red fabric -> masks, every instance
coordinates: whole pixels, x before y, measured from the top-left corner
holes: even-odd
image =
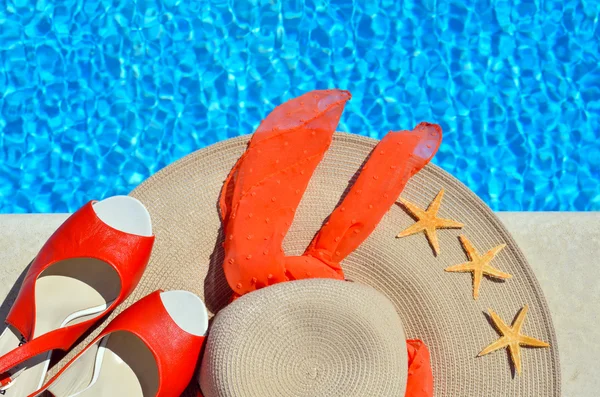
[[[407,340],[408,358],[408,379],[405,397],[433,397],[433,377],[431,367],[429,351],[426,345],[421,340]]]
[[[132,333],[142,340],[153,354],[158,368],[158,386],[157,397],[178,397],[185,390],[193,376],[204,338],[190,334],[182,330],[172,319],[166,310],[160,297],[161,291],[156,291],[138,301],[113,319],[96,339],[68,363],[41,389],[34,393],[30,397],[36,396],[45,390],[76,360],[91,346],[100,341],[104,336],[119,331],[124,331]]]
[[[107,225],[99,219],[89,202],[68,218],[46,242],[32,263],[21,286],[19,293],[6,320],[7,323],[15,327],[28,342],[6,354],[0,358],[0,375],[37,354],[57,349],[66,350],[105,313],[109,312],[126,299],[138,283],[148,262],[154,241],[154,237],[145,237],[122,232]],[[104,313],[85,321],[49,332],[32,340],[35,328],[35,283],[42,272],[57,262],[80,257],[96,258],[112,266],[120,277],[121,289],[119,296]]]
[[[224,270],[228,283],[236,294],[241,295],[266,286],[289,280],[285,270],[282,243],[294,217],[295,212],[314,170],[328,149],[346,101],[351,97],[347,91],[328,90],[308,93],[278,106],[260,125],[251,140],[247,150],[232,170],[225,183],[220,198],[220,211],[225,231],[225,251]]]
[[[377,145],[348,193],[342,202],[333,212],[325,224],[316,235],[303,256],[318,259],[304,265],[304,274],[294,268],[290,279],[311,278],[305,272],[314,273],[313,267],[326,265],[336,272],[339,279],[344,279],[340,262],[360,245],[372,232],[385,214],[398,198],[408,180],[428,163],[436,152],[442,136],[440,127],[434,124],[421,123],[412,131],[390,132]],[[318,266],[315,262],[321,262]]]
[[[367,238],[399,196],[408,180],[426,165],[436,153],[442,138],[441,128],[435,124],[421,123],[412,131],[389,132],[377,145],[347,195],[316,235],[302,256],[286,257],[281,245],[294,217],[295,211],[314,171],[328,149],[346,101],[351,98],[349,92],[337,90],[312,91],[280,105],[264,120],[252,138],[246,151],[235,165],[224,184],[220,199],[221,216],[225,232],[225,252],[224,271],[228,282],[234,292],[233,299],[257,289],[281,282],[310,278],[330,278],[344,280],[344,274],[340,262]],[[431,396],[433,391],[433,379],[426,346],[421,341],[409,341],[409,375],[407,396]]]

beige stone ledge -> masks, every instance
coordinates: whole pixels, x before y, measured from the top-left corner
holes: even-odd
[[[563,396],[594,396],[600,388],[600,378],[597,374],[597,364],[600,353],[600,212],[575,213],[521,212],[501,212],[497,214],[517,241],[535,272],[543,290],[551,311],[557,335],[561,360],[563,391]],[[61,214],[35,214],[31,215],[0,215],[0,319],[5,318],[11,303],[5,299],[11,291],[15,293],[24,270],[49,235],[60,225],[67,215]]]

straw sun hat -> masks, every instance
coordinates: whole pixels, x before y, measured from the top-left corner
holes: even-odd
[[[223,274],[222,230],[217,208],[218,197],[225,177],[247,146],[248,135],[216,144],[191,154],[154,175],[130,194],[145,203],[152,217],[156,240],[151,262],[138,288],[117,312],[156,289],[186,289],[201,296],[214,317],[199,378],[206,396],[403,396],[407,374],[405,338],[421,338],[430,349],[435,396],[560,396],[560,372],[556,339],[546,301],[532,271],[513,239],[488,207],[459,181],[433,164],[428,165],[409,181],[401,197],[425,209],[443,187],[445,194],[438,216],[464,223],[463,229],[438,230],[440,252],[436,257],[422,232],[398,239],[394,236],[416,222],[403,207],[394,205],[368,239],[342,263],[347,282],[332,280],[306,280],[279,284],[246,295],[227,306],[232,293]],[[336,133],[332,144],[312,178],[283,246],[287,254],[301,254],[338,202],[377,141],[349,134]],[[520,331],[551,344],[549,349],[522,349],[522,373],[518,375],[504,349],[478,358],[478,353],[500,337],[487,313],[490,308],[508,325],[526,304],[530,308]],[[503,282],[483,278],[478,299],[474,301],[471,275],[467,273],[447,273],[444,268],[468,261],[458,236],[462,234],[482,253],[501,244],[507,245],[494,259],[493,266],[513,276]],[[102,325],[64,359],[72,357],[102,329]],[[195,396],[199,387],[194,383],[184,395]]]

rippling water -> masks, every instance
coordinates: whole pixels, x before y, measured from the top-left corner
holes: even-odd
[[[339,130],[380,138],[388,130],[410,128],[423,119],[441,123],[446,137],[435,162],[467,184],[495,210],[600,210],[600,68],[599,1],[450,1],[418,0],[346,1],[222,1],[204,2],[184,0],[144,1],[52,1],[0,0],[0,212],[59,212],[75,210],[89,199],[126,193],[162,167],[199,148],[227,138],[250,133],[276,104],[314,88],[340,87],[352,91],[353,98],[346,108]]]

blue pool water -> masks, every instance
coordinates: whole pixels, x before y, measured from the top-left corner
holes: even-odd
[[[105,0],[0,0],[0,212],[59,212],[75,210],[87,200],[127,192],[164,166],[199,148],[227,138],[250,133],[276,104],[314,88],[338,87],[350,90],[353,95],[338,129],[379,138],[390,129],[410,128],[423,119],[441,123],[446,137],[435,162],[467,184],[495,210],[600,210],[600,47],[599,2],[594,0],[482,1],[389,0],[373,1],[278,1]]]

